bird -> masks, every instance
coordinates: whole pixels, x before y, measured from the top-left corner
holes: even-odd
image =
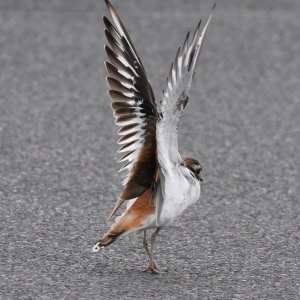
[[[108,93],[112,101],[111,106],[115,119],[115,124],[120,127],[118,134],[119,153],[125,154],[118,162],[126,162],[120,171],[127,170],[127,175],[123,183],[123,188],[106,222],[110,221],[122,205],[126,203],[126,209],[115,221],[110,228],[98,241],[92,249],[94,253],[110,245],[122,236],[137,231],[143,232],[143,245],[149,258],[149,264],[145,271],[156,274],[167,270],[158,267],[153,254],[157,236],[160,230],[168,226],[183,213],[185,209],[196,202],[200,196],[202,176],[202,167],[199,161],[190,157],[182,158],[178,149],[178,123],[189,100],[190,90],[202,45],[216,5],[214,3],[210,15],[201,30],[201,19],[193,32],[188,32],[182,45],[178,49],[166,80],[160,103],[156,103],[152,88],[144,67],[133,43],[121,19],[109,0],[104,0],[113,22],[103,15],[104,31],[108,43],[105,48],[108,59],[105,63],[107,73]],[[149,246],[147,235],[149,230],[152,232]]]

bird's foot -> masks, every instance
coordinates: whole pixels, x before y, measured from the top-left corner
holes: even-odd
[[[168,268],[160,268],[156,267],[156,270],[160,273],[164,273],[168,272]]]
[[[159,274],[160,273],[158,269],[157,269],[153,266],[148,266],[147,268],[142,271],[146,273]]]
[[[158,267],[156,263],[154,262],[156,261],[153,261],[153,265],[156,270],[160,273],[168,272],[168,268],[162,268]]]
[[[157,266],[154,262],[153,265],[149,265],[144,271],[143,269],[143,272],[155,274],[163,273],[168,272],[168,269],[166,268],[161,268],[157,267]]]

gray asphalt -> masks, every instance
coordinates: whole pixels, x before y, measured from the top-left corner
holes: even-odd
[[[160,265],[169,267],[169,272],[155,276],[140,272],[146,265],[146,256],[142,247],[142,235],[137,233],[122,239],[100,254],[91,254],[91,247],[106,229],[105,220],[113,205],[120,190],[121,179],[117,173],[116,134],[104,77],[104,37],[101,17],[105,11],[104,3],[94,0],[22,1],[0,0],[0,7],[0,235],[0,299],[300,299],[299,237],[300,225],[299,172],[300,148],[300,5],[299,1],[246,1],[228,0],[219,2],[205,42],[190,100],[180,126],[180,152],[199,159],[203,165],[205,178],[200,201],[186,212],[173,226],[161,232],[155,254]],[[170,64],[187,30],[196,25],[200,16],[206,18],[210,9],[210,1],[113,0],[129,31],[146,68],[158,100]]]

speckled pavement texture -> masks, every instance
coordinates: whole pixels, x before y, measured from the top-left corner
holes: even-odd
[[[155,254],[160,265],[169,267],[169,272],[155,276],[141,272],[146,265],[146,255],[142,246],[142,233],[137,233],[124,237],[100,254],[91,253],[91,248],[107,227],[105,221],[120,190],[121,179],[118,173],[116,135],[104,75],[104,36],[101,18],[105,11],[104,2],[94,0],[84,1],[76,0],[32,1],[0,0],[0,205],[0,299],[271,299],[300,299],[300,198],[299,194],[300,130],[300,1],[271,1],[229,0],[219,1],[204,46],[188,106],[180,124],[179,139],[181,153],[199,158],[204,168],[204,179],[201,199],[169,228],[160,233]],[[168,69],[187,30],[195,26],[199,18],[208,16],[212,2],[193,0],[126,0],[113,0],[115,5],[129,30],[159,99]]]

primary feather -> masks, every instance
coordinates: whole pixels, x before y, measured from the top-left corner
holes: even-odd
[[[200,31],[201,19],[198,24],[191,39],[190,38],[190,33],[187,34],[182,47],[179,47],[174,61],[171,66],[164,89],[159,112],[160,116],[157,126],[158,159],[161,166],[168,169],[177,164],[181,159],[178,149],[177,132],[179,120],[189,99],[189,94],[192,81],[205,35],[212,16],[215,5],[214,5],[210,15],[202,31]]]
[[[119,160],[126,163],[119,171],[127,170],[128,174],[123,183],[124,187],[114,208],[108,219],[112,217],[120,206],[127,200],[133,199],[141,195],[152,186],[157,168],[156,151],[156,131],[157,111],[152,89],[143,66],[130,38],[123,24],[115,10],[107,0],[106,2],[110,13],[114,21],[116,28],[105,16],[103,20],[106,28],[105,31],[106,38],[110,45],[105,47],[109,62],[105,62],[108,75],[107,79],[110,89],[108,93],[112,100],[111,106],[114,113],[116,125],[121,127],[118,133],[120,137],[118,142],[121,146],[118,153],[127,153]]]

